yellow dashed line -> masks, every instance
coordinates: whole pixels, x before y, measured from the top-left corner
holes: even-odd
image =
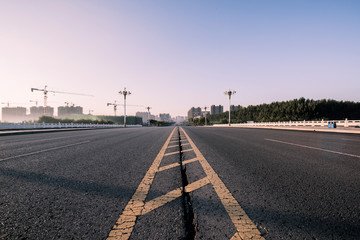
[[[228,214],[234,225],[237,230],[237,232],[232,239],[264,239],[259,231],[256,226],[241,207],[239,204],[229,191],[213,169],[187,134],[184,129],[180,128],[181,130],[188,140],[197,157],[214,189],[221,201]]]
[[[185,192],[188,192],[189,193],[198,189],[210,183],[209,179],[206,177],[203,178],[195,182],[190,184],[185,187]]]
[[[178,163],[175,163],[165,166],[159,168],[158,172],[159,172],[170,169],[176,167],[180,166],[180,164]],[[187,160],[182,162],[183,165],[194,162],[198,160],[197,158],[192,158],[194,159]]]
[[[174,200],[182,195],[182,187],[180,187],[166,194],[152,200],[146,203],[143,212],[142,210],[142,215],[144,215]],[[191,192],[196,190],[208,184],[209,182],[208,178],[206,177],[204,178],[199,180],[193,183],[186,186],[185,189],[186,192]]]
[[[144,202],[148,193],[156,173],[163,158],[171,138],[175,132],[176,128],[174,128],[170,135],[161,149],[151,166],[142,180],[133,196],[126,206],[123,212],[110,232],[107,239],[110,240],[124,240],[129,238],[134,227],[137,216],[141,215],[141,211],[143,210],[144,206]]]
[[[178,147],[180,145],[177,144],[175,145],[168,146],[168,148]],[[182,144],[182,146],[189,145],[189,143],[184,143],[186,144]]]
[[[142,215],[144,215],[164,205],[169,202],[173,201],[174,200],[182,195],[182,187],[179,188],[174,190],[166,194],[152,200],[146,203],[143,212],[142,210]]]
[[[176,152],[172,152],[164,154],[164,156],[168,156],[172,155],[179,154],[179,151],[174,151]]]

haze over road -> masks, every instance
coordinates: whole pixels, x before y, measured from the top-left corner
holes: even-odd
[[[342,239],[360,239],[360,136],[356,135],[238,128],[178,127],[144,128],[112,129],[32,134],[0,137],[0,239],[194,239]]]

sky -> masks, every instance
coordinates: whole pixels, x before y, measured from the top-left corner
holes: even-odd
[[[221,104],[228,110],[228,99],[224,92],[229,89],[237,91],[232,98],[232,104],[246,106],[298,98],[346,100],[360,102],[360,1],[301,0],[247,0],[227,1],[213,0],[179,1],[157,0],[149,1],[131,0],[109,1],[70,0],[54,1],[10,1],[0,0],[0,103],[10,102],[11,107],[35,105],[29,100],[39,100],[39,106],[43,104],[43,92],[31,92],[30,88],[43,88],[46,84],[49,90],[95,95],[90,97],[67,94],[49,94],[48,105],[56,108],[70,102],[83,107],[86,114],[91,109],[95,115],[113,115],[113,109],[105,104],[116,101],[123,105],[123,98],[118,92],[126,87],[132,94],[127,97],[127,114],[133,115],[138,111],[146,111],[145,107],[150,106],[152,114],[169,113],[173,116],[185,116],[191,107],[202,107]],[[123,114],[123,107],[119,107],[118,115]]]

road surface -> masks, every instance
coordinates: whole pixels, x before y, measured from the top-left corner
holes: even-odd
[[[163,128],[109,129],[34,134],[33,135],[0,136],[0,239],[360,239],[360,136],[356,135],[238,128],[174,127]]]

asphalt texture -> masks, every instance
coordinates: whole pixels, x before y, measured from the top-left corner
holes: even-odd
[[[253,129],[223,128],[201,128],[187,127],[184,128],[207,160],[261,232],[266,239],[360,239],[360,136],[349,134],[340,134]],[[209,202],[203,201],[212,194],[211,189],[202,189],[203,192],[193,192],[193,198],[195,215],[200,219],[198,227],[199,234],[205,239],[225,239],[225,234],[232,231],[227,229],[223,235],[215,235],[221,231],[210,232],[217,226],[216,221],[223,216],[221,210],[217,214],[213,205],[215,201]],[[296,144],[292,145],[269,140],[276,140]],[[199,171],[193,170],[192,175],[195,179]],[[338,153],[348,153],[356,156],[346,156]],[[313,147],[318,149],[304,148],[298,145]],[[230,224],[225,224],[221,229],[229,228]],[[319,149],[335,151],[329,152]]]
[[[108,129],[7,136],[0,136],[0,239],[106,239],[170,134],[174,127],[162,128]],[[266,239],[360,239],[360,135],[254,129],[230,128],[182,127],[186,132],[235,198]],[[210,183],[147,213],[138,217],[130,239],[230,239],[237,231]],[[177,166],[157,173],[145,201],[156,199],[184,185],[184,174],[189,184],[207,176],[197,161],[182,166]],[[163,157],[160,167],[195,158],[192,150]],[[190,149],[184,140],[180,144],[175,141],[166,153]],[[184,139],[184,135],[177,133],[174,137]],[[189,227],[195,231],[194,235],[189,234]]]

